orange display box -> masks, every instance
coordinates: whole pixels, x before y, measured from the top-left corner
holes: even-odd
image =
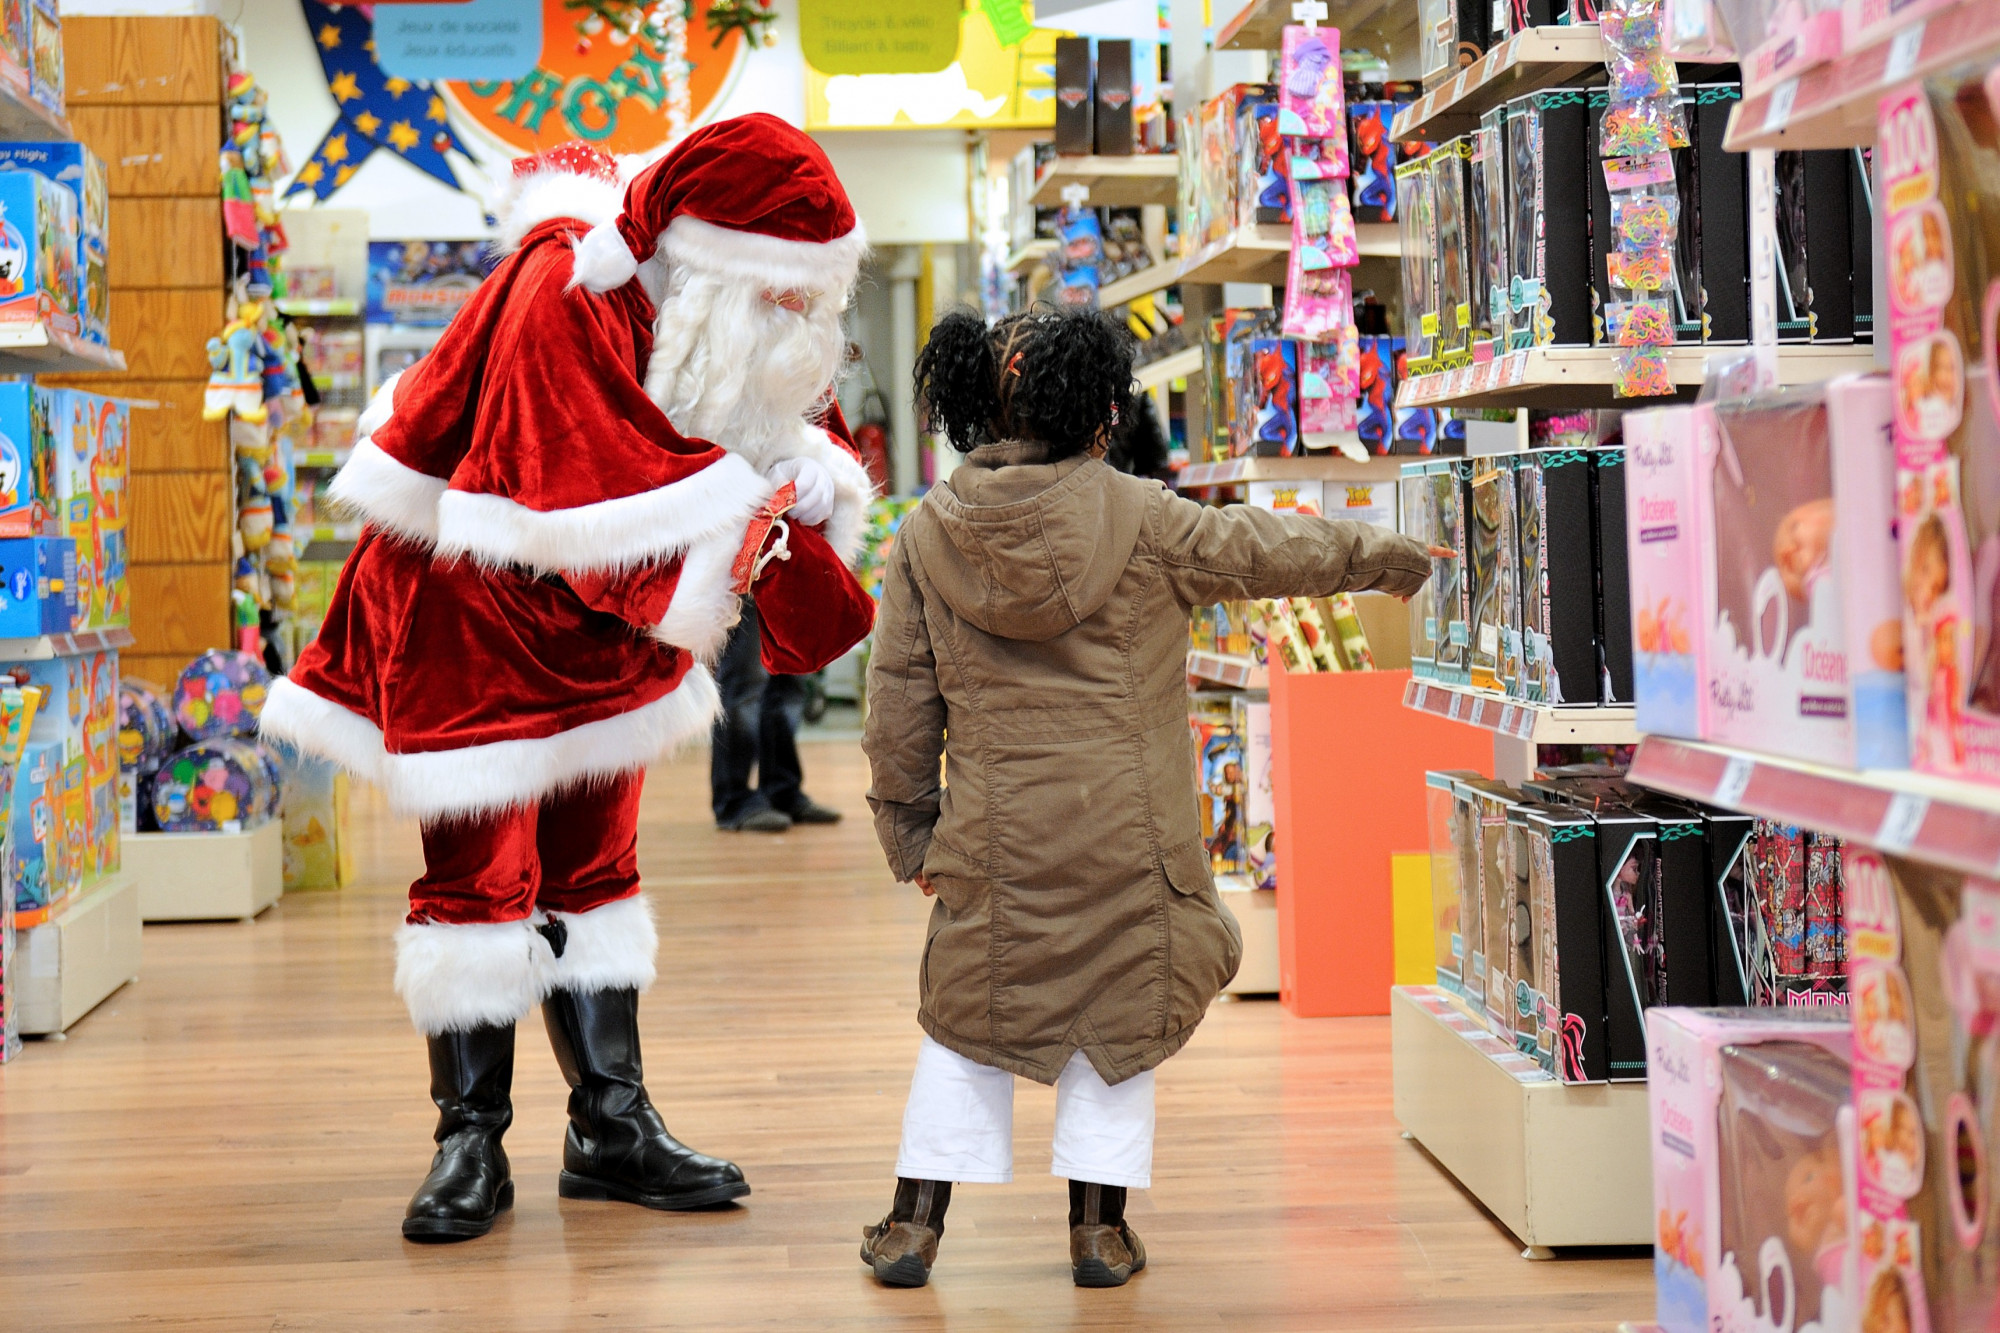
[[[1428,850],[1423,774],[1430,769],[1470,769],[1491,776],[1494,759],[1491,733],[1402,707],[1408,670],[1304,675],[1273,669],[1269,675],[1273,741],[1273,791],[1279,840],[1277,881],[1281,1001],[1294,1014],[1307,1017],[1387,1014],[1394,973],[1392,855]]]

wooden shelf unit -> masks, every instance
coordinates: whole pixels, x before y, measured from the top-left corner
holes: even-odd
[[[63,25],[71,126],[106,164],[111,200],[109,269],[111,344],[125,353],[125,370],[45,376],[46,381],[160,404],[131,415],[130,554],[134,641],[121,660],[122,673],[169,684],[198,652],[231,644],[231,539],[235,524],[231,451],[225,423],[201,420],[202,399],[209,372],[204,346],[225,322],[225,245],[216,163],[224,132],[224,31],[215,17],[67,17]]]

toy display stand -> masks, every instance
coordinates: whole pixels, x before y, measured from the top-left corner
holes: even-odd
[[[1565,1086],[1517,1056],[1504,1063],[1475,1043],[1481,1028],[1468,1015],[1449,1022],[1443,991],[1433,987],[1396,987],[1390,992],[1394,1113],[1407,1132],[1525,1246],[1524,1258],[1548,1258],[1556,1247],[1650,1244],[1653,1237],[1647,1084],[1640,1082]]]
[[[270,906],[283,892],[283,843],[281,822],[273,819],[247,831],[231,833],[141,833],[124,835],[123,852],[124,865],[143,876],[140,910],[145,922],[236,919],[249,921]]]
[[[1245,876],[1225,876],[1217,885],[1224,904],[1236,918],[1242,934],[1243,956],[1236,976],[1224,989],[1224,993],[1244,995],[1273,994],[1280,992],[1278,909],[1275,892],[1256,890]]]
[[[128,981],[136,981],[140,963],[142,874],[129,866],[84,891],[41,924],[19,932],[13,981],[18,981],[17,1010],[20,1031],[25,1035],[61,1034]]]

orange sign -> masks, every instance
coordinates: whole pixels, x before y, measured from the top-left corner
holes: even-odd
[[[565,6],[564,0],[543,0],[545,44],[535,70],[521,80],[507,83],[453,82],[445,85],[464,116],[493,137],[526,154],[579,138],[611,153],[637,153],[657,148],[669,138],[665,64],[655,46],[641,35],[616,44],[607,30],[586,38],[577,29],[578,11]],[[720,95],[743,52],[743,35],[732,28],[717,37],[707,26],[700,5],[688,27],[690,125],[701,123],[704,113]]]

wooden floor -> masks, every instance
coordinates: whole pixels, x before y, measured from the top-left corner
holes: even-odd
[[[961,1188],[930,1288],[879,1290],[856,1258],[860,1227],[885,1211],[909,1070],[918,1042],[913,989],[926,902],[888,878],[866,822],[859,749],[832,742],[806,747],[813,792],[848,812],[843,826],[771,836],[717,834],[708,819],[702,757],[656,770],[647,794],[640,860],[662,921],[661,979],[644,1003],[649,1084],[672,1129],[698,1147],[741,1161],[756,1193],[739,1208],[688,1216],[556,1199],[564,1091],[537,1024],[522,1026],[511,1154],[519,1202],[489,1238],[447,1248],[405,1245],[396,1225],[432,1151],[424,1051],[391,991],[391,934],[420,859],[414,827],[358,801],[362,883],[344,893],[290,895],[255,923],[148,926],[143,975],[59,1041],[34,1043],[0,1072],[0,1330],[310,1330],[825,1329],[1604,1330],[1652,1311],[1650,1260],[1629,1256],[1533,1262],[1399,1131],[1390,1114],[1387,1019],[1298,1021],[1270,1001],[1224,1002],[1160,1077],[1157,1182],[1130,1209],[1154,1265],[1121,1291],[1078,1291],[1067,1279],[1064,1187],[1046,1174],[1053,1093],[1023,1083],[1017,1105],[1017,1183]]]

